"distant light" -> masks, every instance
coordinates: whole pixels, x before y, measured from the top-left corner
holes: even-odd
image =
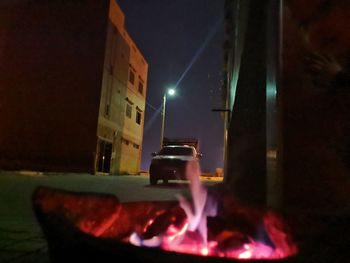
[[[168,92],[169,95],[172,96],[175,94],[175,89],[169,89]]]

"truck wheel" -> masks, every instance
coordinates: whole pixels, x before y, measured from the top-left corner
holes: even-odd
[[[156,185],[158,180],[155,176],[151,175],[150,176],[150,185]]]

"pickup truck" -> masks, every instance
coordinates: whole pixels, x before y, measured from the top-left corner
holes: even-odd
[[[150,166],[149,172],[150,174],[150,185],[157,185],[158,180],[162,180],[166,184],[170,180],[187,180],[186,175],[186,167],[189,162],[198,162],[202,155],[202,154],[197,151],[196,147],[191,145],[173,144],[165,144],[160,151],[152,154],[153,156]]]

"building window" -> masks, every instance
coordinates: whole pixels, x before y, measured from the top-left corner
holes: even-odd
[[[129,141],[127,139],[123,138],[121,138],[122,143],[126,145],[129,145]]]
[[[140,125],[141,124],[142,114],[140,111],[136,111],[136,123]]]
[[[130,67],[129,72],[129,82],[132,84],[134,84],[135,80],[135,73],[134,72]]]
[[[139,79],[138,90],[140,94],[143,94],[143,83],[141,79]]]
[[[126,104],[126,116],[129,118],[131,118],[132,114],[132,106],[128,101]]]
[[[133,144],[133,148],[138,149],[140,148],[140,146],[134,143]]]

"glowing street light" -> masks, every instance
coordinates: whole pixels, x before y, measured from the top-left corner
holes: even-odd
[[[163,104],[162,115],[162,119],[161,134],[160,143],[161,149],[163,146],[164,131],[165,127],[165,115],[166,103],[167,93],[170,96],[174,96],[176,92],[175,89],[171,88],[170,89],[169,88],[165,94],[164,93],[163,100]]]
[[[172,96],[173,95],[175,94],[175,89],[169,89],[168,92],[168,94]]]

